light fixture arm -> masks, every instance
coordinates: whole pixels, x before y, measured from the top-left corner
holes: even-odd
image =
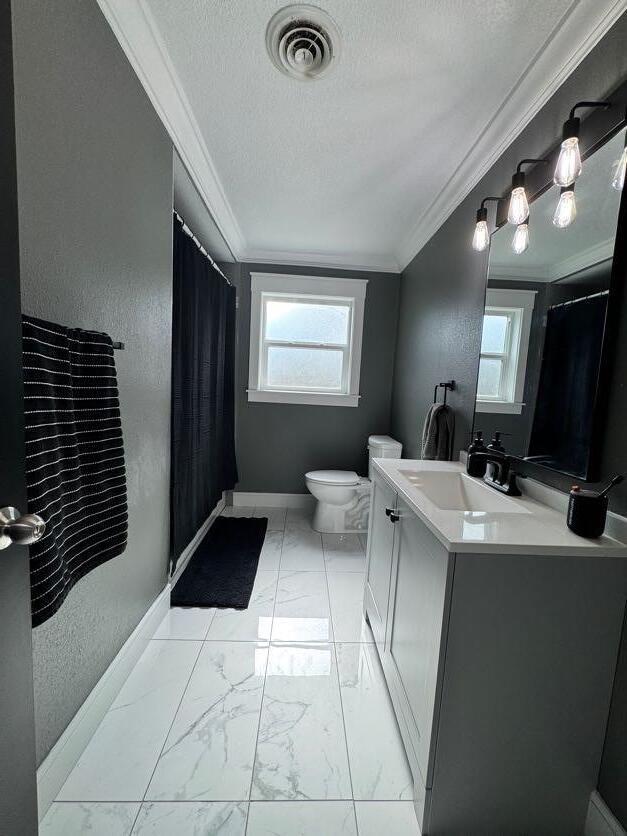
[[[601,108],[606,109],[612,106],[610,101],[579,101],[571,108],[568,120],[564,124],[562,138],[565,140],[579,136],[581,119],[575,115],[576,110],[583,108]]]
[[[476,217],[477,222],[483,221],[487,221],[487,209],[485,205],[488,202],[498,202],[503,199],[500,197],[486,197],[481,201],[480,208],[477,210]]]
[[[542,163],[543,164],[548,164],[549,160],[545,158],[525,158],[518,163],[515,173],[512,178],[512,189],[519,187],[524,187],[525,183],[525,174],[522,170],[523,165]]]

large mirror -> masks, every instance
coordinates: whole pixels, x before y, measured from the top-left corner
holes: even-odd
[[[594,478],[595,424],[603,399],[599,384],[607,357],[607,313],[611,300],[612,263],[621,193],[611,183],[625,144],[625,131],[621,131],[586,161],[575,187],[576,218],[564,229],[553,224],[560,189],[552,187],[531,204],[528,249],[517,255],[512,248],[514,228],[507,223],[492,234],[474,427],[482,431],[487,444],[497,431],[502,433],[502,442],[509,454],[582,479]]]

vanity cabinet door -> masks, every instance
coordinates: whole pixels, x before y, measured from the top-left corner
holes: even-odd
[[[406,504],[399,500],[398,509],[400,519],[396,526],[398,542],[393,576],[389,623],[387,660],[391,683],[397,692],[396,702],[403,712],[411,743],[425,786],[430,786],[429,764],[431,732],[433,728],[443,625],[446,605],[448,567],[452,557]]]
[[[378,649],[381,654],[384,648],[387,622],[395,527],[386,513],[386,509],[394,509],[396,505],[396,492],[385,483],[382,479],[375,477],[373,481],[368,540],[368,557],[365,596],[365,608]]]

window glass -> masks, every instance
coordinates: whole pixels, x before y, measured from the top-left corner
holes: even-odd
[[[483,322],[483,328],[481,350],[482,353],[503,353],[506,349],[506,343],[508,320],[508,316],[504,314],[485,314]]]
[[[500,392],[503,362],[500,358],[482,357],[479,366],[478,391],[478,397],[497,398]]]
[[[266,303],[266,325],[265,338],[270,341],[284,341],[347,345],[349,337],[350,307],[346,305],[338,305],[268,299]]]
[[[266,385],[273,387],[312,389],[342,390],[343,353],[341,350],[304,348],[270,345],[267,350],[267,366]]]

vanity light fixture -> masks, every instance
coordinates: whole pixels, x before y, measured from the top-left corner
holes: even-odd
[[[565,228],[569,226],[574,222],[577,213],[575,196],[574,191],[574,184],[560,188],[560,196],[553,218],[553,224],[559,228]]]
[[[625,146],[616,168],[612,182],[612,187],[621,192],[625,184],[627,169],[627,130],[625,136]]]
[[[529,245],[529,229],[528,222],[526,221],[517,226],[512,242],[512,250],[516,255],[520,255],[526,251]]]
[[[512,178],[512,188],[508,212],[508,222],[518,227],[526,222],[529,215],[529,205],[525,188],[525,173],[520,169],[523,165],[535,163],[548,163],[547,159],[523,159],[518,165],[515,173]]]
[[[570,112],[569,118],[563,125],[563,138],[554,176],[554,183],[561,187],[570,186],[582,172],[582,164],[579,143],[580,118],[575,116],[575,111],[580,108],[593,108],[597,107],[608,108],[612,105],[607,101],[582,101],[575,104]]]
[[[490,240],[490,235],[487,223],[487,209],[485,204],[490,201],[498,201],[502,199],[498,197],[487,197],[482,200],[480,207],[477,211],[476,216],[476,224],[472,242],[472,246],[475,251],[480,252],[484,251],[489,246]]]

